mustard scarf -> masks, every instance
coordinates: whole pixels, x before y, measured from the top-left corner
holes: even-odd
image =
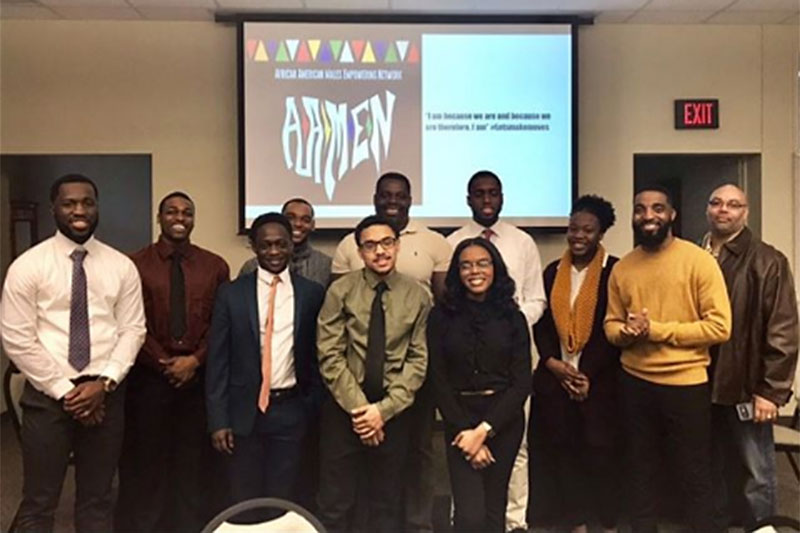
[[[580,353],[588,341],[592,331],[599,290],[599,286],[605,252],[603,246],[599,245],[594,257],[588,265],[586,275],[573,306],[570,304],[572,259],[571,252],[567,249],[560,260],[550,297],[551,310],[560,341],[570,355]]]

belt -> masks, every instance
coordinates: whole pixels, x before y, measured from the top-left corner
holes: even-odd
[[[498,391],[491,389],[486,389],[484,390],[468,390],[458,391],[457,394],[461,396],[490,396],[496,394]]]
[[[98,379],[100,375],[82,375],[84,376],[79,376],[70,380],[75,386],[90,381],[94,381]]]
[[[291,399],[299,394],[299,388],[296,386],[287,388],[271,389],[270,392],[270,402],[279,402],[285,400]]]

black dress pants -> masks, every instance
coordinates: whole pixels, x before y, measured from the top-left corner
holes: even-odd
[[[403,472],[409,437],[409,425],[407,413],[401,413],[387,422],[384,427],[385,439],[378,447],[364,446],[352,428],[351,417],[329,395],[323,402],[321,417],[321,466],[319,504],[319,518],[329,533],[349,532],[354,528],[351,522],[354,515],[358,482],[361,472],[366,471],[367,489],[367,509],[365,530],[371,533],[395,533],[401,530],[400,517]]]
[[[76,490],[75,515],[75,528],[78,533],[100,532],[106,533],[112,530],[112,482],[119,457],[123,435],[125,382],[113,393],[106,395],[104,420],[100,425],[88,428],[77,422],[63,410],[63,404],[36,390],[27,382],[20,401],[23,411],[22,436],[23,478],[23,497],[14,521],[14,532],[48,532],[53,530],[54,515],[59,499],[71,451],[74,455]]]
[[[199,374],[193,381],[180,388],[172,387],[165,377],[146,368],[135,366],[129,374],[125,410],[126,419],[123,449],[119,467],[119,495],[115,518],[115,531],[143,533],[166,531],[193,532],[200,531],[209,518],[204,498],[207,482],[210,443],[206,429],[203,378]]]
[[[416,393],[414,402],[408,410],[409,424],[409,446],[404,473],[404,516],[406,533],[421,533],[433,531],[432,518],[434,495],[434,464],[433,431],[435,416],[435,402],[431,387],[427,381]]]
[[[445,432],[445,447],[454,506],[454,532],[504,533],[508,488],[515,459],[519,450],[525,425],[525,419],[521,405],[513,422],[485,441],[497,462],[485,468],[476,470],[464,459],[460,450],[450,444],[458,433],[448,427]],[[475,426],[482,421],[496,398],[481,396],[459,397],[462,406]]]
[[[669,464],[679,480],[684,503],[682,520],[696,533],[709,533],[715,531],[713,523],[713,500],[711,482],[711,412],[710,389],[707,383],[690,386],[668,386],[651,383],[623,372],[621,387],[630,457],[631,500],[630,513],[633,532],[657,532],[657,480],[662,460],[660,450],[664,444],[671,455]]]

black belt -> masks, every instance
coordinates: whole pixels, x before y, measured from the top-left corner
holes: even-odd
[[[499,391],[492,389],[485,389],[483,390],[466,390],[458,391],[457,394],[461,396],[491,396],[497,393]]]
[[[270,402],[278,402],[290,399],[298,395],[299,393],[299,389],[296,385],[292,387],[286,388],[270,389]]]
[[[100,375],[86,375],[82,376],[79,376],[70,380],[73,384],[74,385],[76,386],[89,381],[94,381],[98,379]]]

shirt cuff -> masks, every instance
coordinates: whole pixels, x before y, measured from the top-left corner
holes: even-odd
[[[112,361],[109,361],[104,370],[100,374],[100,376],[104,376],[109,378],[113,380],[119,385],[122,380],[122,370],[119,365]]]
[[[59,380],[52,386],[51,390],[53,397],[57,400],[61,400],[68,392],[72,390],[75,386],[69,379],[64,378]]]

